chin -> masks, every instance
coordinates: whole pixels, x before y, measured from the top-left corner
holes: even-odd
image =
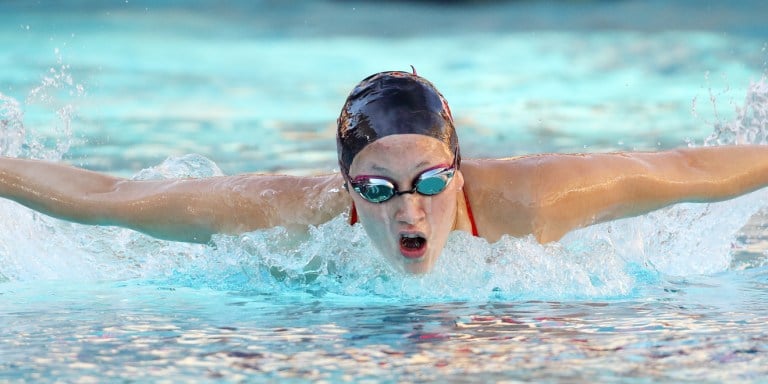
[[[432,268],[431,264],[427,265],[426,263],[409,263],[404,266],[405,272],[415,275],[421,275],[426,274],[430,272]]]
[[[424,274],[429,273],[432,269],[434,265],[435,258],[428,255],[426,255],[418,260],[408,260],[403,263],[403,268],[405,272],[416,275]]]

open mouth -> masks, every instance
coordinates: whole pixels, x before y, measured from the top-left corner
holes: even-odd
[[[425,253],[427,248],[427,239],[420,235],[416,234],[401,234],[400,239],[400,251],[403,256],[410,259],[414,259],[422,257]]]

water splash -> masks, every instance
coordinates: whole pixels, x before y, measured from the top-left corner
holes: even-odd
[[[22,146],[26,136],[26,132],[23,123],[23,112],[18,101],[11,97],[0,93],[0,155],[4,156],[17,157],[21,154]]]
[[[61,52],[56,48],[56,66],[50,68],[47,74],[42,77],[40,85],[31,90],[28,94],[23,104],[10,96],[0,93],[0,155],[7,156],[32,158],[50,160],[59,160],[70,148],[73,135],[72,123],[76,118],[76,102],[86,95],[85,87],[75,81],[71,73],[69,65],[63,63]],[[36,118],[44,119],[52,112],[54,116],[48,124],[39,124],[43,127],[49,127],[50,131],[44,128],[40,130],[29,129],[24,125],[25,117],[24,109],[33,109]]]
[[[188,154],[180,157],[169,157],[159,165],[142,170],[131,178],[133,180],[153,180],[179,178],[203,178],[225,175],[215,162],[203,156],[196,154]]]
[[[174,283],[215,285],[219,289],[246,290],[264,294],[279,291],[305,291],[316,295],[373,296],[393,299],[470,300],[534,298],[540,299],[626,296],[632,292],[635,280],[624,262],[594,247],[570,249],[558,244],[541,245],[532,237],[520,239],[506,238],[494,244],[462,232],[453,233],[443,254],[430,274],[415,276],[398,273],[372,246],[361,226],[349,227],[345,217],[341,216],[312,230],[306,238],[292,237],[281,228],[249,233],[238,237],[220,236],[215,239],[216,248],[210,248],[205,262],[174,276]]]
[[[714,129],[712,134],[705,139],[704,144],[707,146],[718,145],[741,144],[768,144],[768,78],[764,75],[758,82],[752,82],[748,88],[743,107],[735,107],[737,117],[731,121],[718,121],[714,123]],[[713,104],[715,106],[715,100],[713,95]]]

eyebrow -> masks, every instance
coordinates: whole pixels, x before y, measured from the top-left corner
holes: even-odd
[[[387,168],[375,164],[371,166],[372,171],[386,173],[384,174],[389,174],[390,170]],[[414,169],[419,169],[429,165],[428,161],[424,160],[416,164],[413,168]]]

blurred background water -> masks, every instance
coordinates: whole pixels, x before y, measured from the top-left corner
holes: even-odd
[[[197,152],[214,160],[227,174],[246,171],[325,172],[335,169],[334,125],[345,96],[360,79],[381,70],[408,70],[412,64],[447,96],[456,117],[466,155],[478,157],[510,156],[534,152],[670,148],[705,139],[715,121],[733,119],[735,106],[742,106],[746,88],[765,72],[767,30],[762,19],[766,5],[758,1],[716,2],[606,1],[355,2],[351,1],[155,2],[4,2],[0,7],[1,93],[24,102],[25,127],[46,143],[68,136],[71,146],[64,156],[74,164],[128,175],[171,156]],[[54,113],[67,104],[74,118],[65,124]],[[47,100],[38,100],[29,92],[45,86]]]

